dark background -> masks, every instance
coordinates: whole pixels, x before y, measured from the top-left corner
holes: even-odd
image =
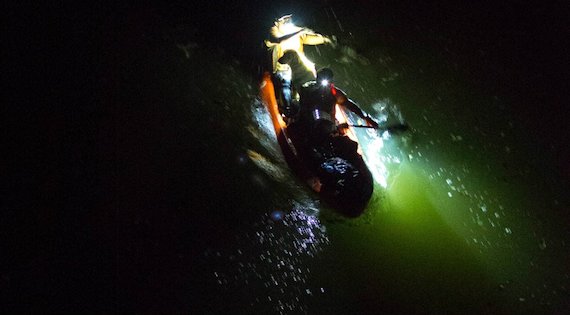
[[[289,7],[306,7],[297,17],[318,30],[329,26],[311,25],[311,16],[332,5],[346,26],[364,33],[377,44],[396,48],[412,44],[437,50],[448,49],[449,53],[480,89],[506,98],[515,117],[534,134],[538,154],[545,154],[567,179],[570,175],[567,120],[568,116],[568,4],[562,1],[503,1],[463,2],[361,1],[288,1],[277,3],[262,1],[228,4],[222,1],[154,3],[150,1],[118,4],[67,5],[61,4],[40,5],[15,4],[4,7],[2,72],[5,79],[3,103],[2,208],[0,223],[4,247],[0,283],[3,310],[11,312],[66,313],[102,313],[132,311],[130,307],[136,303],[126,291],[135,290],[137,281],[121,274],[134,260],[143,261],[155,253],[166,255],[178,252],[172,248],[150,251],[135,240],[124,242],[134,211],[151,211],[140,200],[146,192],[134,179],[122,176],[121,169],[131,163],[142,165],[151,162],[144,157],[126,161],[124,152],[136,144],[141,152],[160,149],[132,134],[160,117],[160,107],[146,107],[148,121],[136,121],[126,127],[121,105],[137,103],[153,96],[150,90],[125,91],[137,85],[125,71],[124,65],[137,58],[137,53],[150,45],[159,45],[165,33],[215,49],[222,48],[239,60],[244,71],[256,79],[262,54],[260,44],[272,19],[290,12]],[[138,235],[177,229],[175,222],[202,218],[191,213],[179,220],[172,219]],[[203,247],[199,230],[186,236],[195,239],[195,252]],[[173,215],[177,205],[167,203],[162,210],[165,216]],[[154,265],[142,262],[132,273],[143,272]],[[142,180],[161,181],[161,174],[147,175]],[[366,43],[351,42],[365,54]]]

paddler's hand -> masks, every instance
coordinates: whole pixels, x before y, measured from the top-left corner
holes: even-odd
[[[364,118],[367,123],[367,125],[376,129],[380,128],[379,127],[378,123],[371,118],[369,117],[371,116],[367,116]]]
[[[348,123],[342,123],[338,125],[337,128],[340,129],[345,129],[349,127]]]
[[[334,49],[336,49],[338,45],[338,41],[336,36],[334,35],[333,35],[329,38],[330,37],[326,37],[326,41],[325,42],[330,45]]]

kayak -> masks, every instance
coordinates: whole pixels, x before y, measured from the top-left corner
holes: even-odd
[[[307,147],[305,138],[307,133],[298,129],[292,124],[288,126],[280,113],[274,84],[270,72],[264,72],[260,86],[260,97],[270,115],[278,142],[285,159],[289,166],[296,175],[305,182],[330,206],[346,216],[355,217],[363,213],[373,193],[373,177],[362,156],[362,148],[359,142],[352,124],[349,111],[338,105],[336,109],[336,117],[337,125],[345,124],[339,131],[339,135],[329,137],[326,146],[314,147]]]

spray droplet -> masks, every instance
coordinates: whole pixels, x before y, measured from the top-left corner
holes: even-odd
[[[539,244],[539,248],[542,250],[543,250],[547,247],[546,240],[543,238],[542,238]]]
[[[272,212],[270,216],[273,221],[278,221],[282,220],[284,216],[284,212],[279,210],[276,210]]]

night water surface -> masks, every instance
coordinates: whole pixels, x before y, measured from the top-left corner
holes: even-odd
[[[120,50],[104,54],[108,70],[100,71],[106,97],[113,96],[112,130],[102,131],[112,149],[111,212],[110,232],[97,232],[114,254],[109,270],[113,290],[100,300],[87,298],[101,293],[78,294],[55,307],[41,288],[29,293],[34,281],[22,271],[11,276],[24,278],[17,310],[41,300],[32,310],[102,310],[121,313],[184,314],[565,314],[569,310],[570,256],[567,145],[565,84],[557,64],[565,58],[559,50],[564,33],[556,4],[534,7],[513,2],[475,7],[452,5],[324,1],[271,3],[253,1],[247,6],[207,3],[199,7],[185,3],[173,5],[124,7],[106,17],[102,12],[101,43]],[[258,95],[264,60],[263,39],[274,18],[291,12],[300,24],[337,39],[337,46],[306,47],[306,53],[319,67],[330,67],[335,73],[336,85],[382,124],[406,122],[412,129],[402,133],[380,133],[365,130],[367,160],[375,177],[375,192],[361,217],[347,219],[330,208],[290,171],[281,154],[268,113]],[[94,214],[95,226],[104,226],[105,219]],[[45,280],[45,288],[56,287]]]

